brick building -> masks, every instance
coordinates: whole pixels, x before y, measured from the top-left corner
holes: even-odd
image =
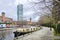
[[[5,12],[2,12],[2,15],[0,17],[0,23],[3,23],[1,22],[5,23],[9,23],[13,21],[13,19],[11,18],[5,17]]]

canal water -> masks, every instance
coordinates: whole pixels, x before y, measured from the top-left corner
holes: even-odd
[[[13,40],[14,39],[14,35],[13,30],[0,30],[0,40]]]

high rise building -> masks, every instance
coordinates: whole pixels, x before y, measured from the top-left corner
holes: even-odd
[[[18,21],[22,21],[23,19],[23,5],[22,4],[18,4],[17,7],[17,15]]]

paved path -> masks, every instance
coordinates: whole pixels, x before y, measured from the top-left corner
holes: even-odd
[[[25,36],[23,38],[19,38],[16,40],[53,40],[53,31],[50,31],[50,29],[46,27],[47,28],[44,27],[40,30],[32,33],[32,34]]]

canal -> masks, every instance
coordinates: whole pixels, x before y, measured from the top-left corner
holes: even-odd
[[[29,36],[24,36],[26,37],[22,36],[24,37],[20,39],[24,39],[24,40],[28,38],[39,37],[38,38],[39,40],[40,38],[39,34],[40,35],[42,36],[44,32],[45,34],[46,33],[42,38],[41,40],[51,40],[52,37],[53,39],[54,40],[59,40],[60,40],[60,38],[58,39],[55,38],[55,39],[54,38],[54,37],[49,36],[50,34],[52,33],[48,30],[50,29],[41,29],[41,30],[33,32],[34,33],[29,34]],[[0,40],[14,40],[15,36],[14,38],[14,33],[12,32],[15,32],[11,29],[0,29]],[[33,39],[35,40],[35,38]],[[46,31],[47,32],[45,32],[45,31]],[[48,35],[48,36],[47,36],[47,35]],[[36,38],[36,39],[37,39],[37,38]]]
[[[14,34],[12,29],[0,29],[0,40],[13,40],[14,38]]]

